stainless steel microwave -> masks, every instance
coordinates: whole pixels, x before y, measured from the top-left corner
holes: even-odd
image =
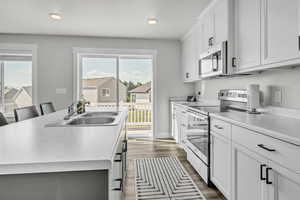
[[[203,78],[215,76],[227,75],[228,73],[227,60],[227,54],[228,48],[227,41],[225,41],[211,48],[206,52],[200,55],[199,64],[199,75]]]

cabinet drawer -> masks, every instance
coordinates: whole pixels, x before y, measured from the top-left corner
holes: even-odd
[[[207,167],[193,152],[188,148],[186,148],[187,158],[187,159],[193,167],[197,172],[203,179],[206,183],[208,179],[208,171]]]
[[[255,152],[256,152],[270,160],[271,160],[295,172],[300,174],[300,163],[299,159],[300,151],[300,147],[292,144],[288,143],[282,141],[250,130],[236,126],[232,126],[232,141],[238,144],[242,145]]]
[[[221,134],[221,135],[230,139],[231,137],[231,124],[225,122],[217,119],[215,118],[211,118],[211,125],[210,123],[211,129],[213,132]]]

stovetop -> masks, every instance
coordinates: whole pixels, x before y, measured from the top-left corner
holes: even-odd
[[[205,115],[209,115],[209,113],[213,113],[220,112],[220,106],[188,106],[192,109]]]

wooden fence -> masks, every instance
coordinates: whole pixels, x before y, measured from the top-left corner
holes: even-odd
[[[120,103],[120,106],[123,106],[128,107],[129,111],[127,123],[127,126],[129,130],[151,130],[152,118],[152,104],[150,103]],[[116,105],[115,103],[99,103],[96,105],[91,105],[94,106],[113,107],[117,106]]]

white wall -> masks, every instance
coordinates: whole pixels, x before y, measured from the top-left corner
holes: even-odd
[[[296,109],[300,109],[300,68],[296,68],[294,69],[287,69],[262,72],[262,73],[249,76],[215,79],[200,81],[196,83],[195,90],[196,92],[201,91],[202,93],[202,97],[206,99],[217,99],[217,94],[220,89],[224,89],[228,88],[235,89],[245,89],[248,84],[260,84],[260,89],[263,94],[262,99],[262,105],[270,105],[271,101],[271,96],[270,87],[274,86],[282,88],[282,107],[292,108]]]
[[[183,84],[181,79],[180,62],[181,50],[179,41],[171,40],[153,40],[131,39],[104,38],[94,37],[57,36],[26,35],[0,34],[0,43],[15,43],[38,44],[38,67],[37,72],[38,82],[37,95],[38,103],[42,102],[53,101],[55,105],[58,109],[64,108],[72,102],[72,90],[73,62],[72,47],[102,48],[151,49],[157,49],[157,55],[156,83],[157,89],[157,110],[160,112],[156,112],[155,121],[157,128],[155,135],[159,137],[167,137],[169,133],[169,111],[168,100],[170,96],[178,96],[187,95],[193,92],[194,88],[192,84]],[[64,95],[56,94],[55,88],[66,88],[68,92]]]

